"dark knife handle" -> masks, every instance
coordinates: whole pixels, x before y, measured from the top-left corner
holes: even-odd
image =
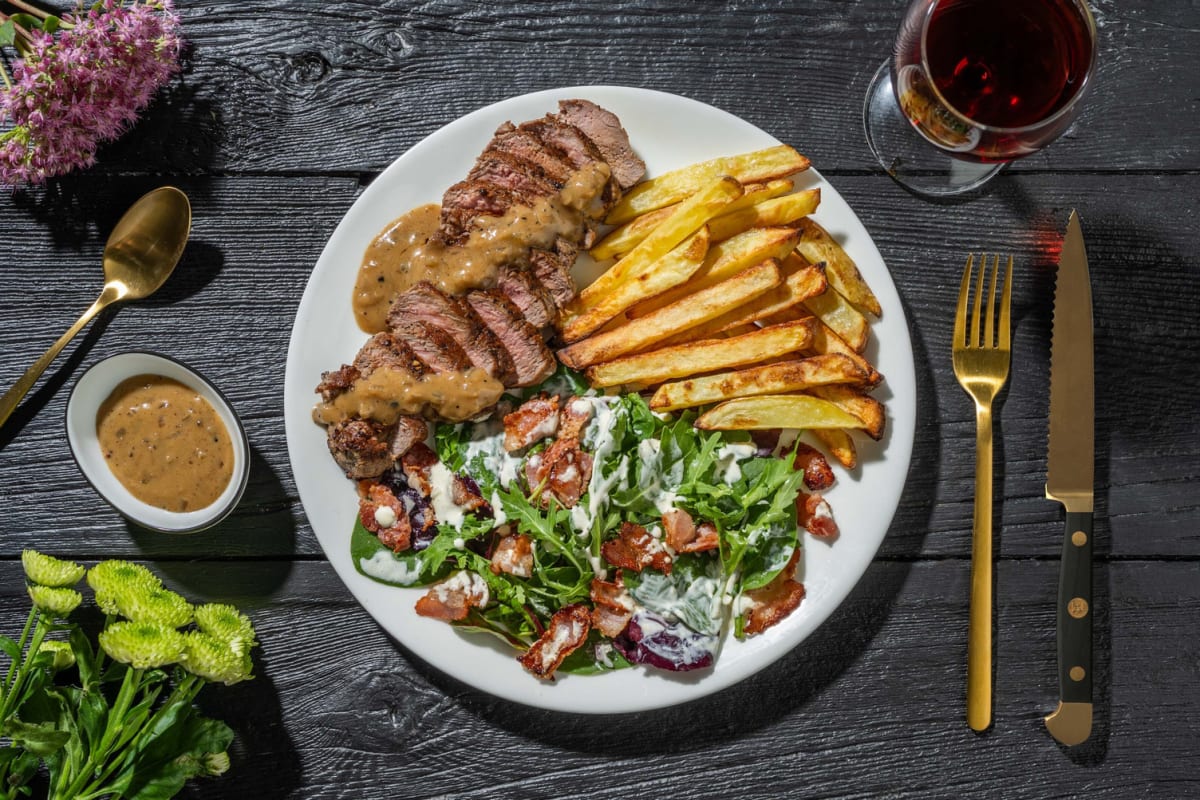
[[[1093,526],[1092,512],[1067,512],[1058,597],[1057,628],[1059,681],[1062,702],[1092,703],[1092,569],[1091,561]]]

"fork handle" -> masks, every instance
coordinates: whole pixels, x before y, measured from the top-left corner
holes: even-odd
[[[992,411],[990,403],[976,403],[977,432],[976,443],[976,477],[972,547],[971,586],[967,657],[967,721],[972,730],[983,731],[991,724],[992,708],[992,602],[993,596],[992,509],[993,458],[992,451]]]

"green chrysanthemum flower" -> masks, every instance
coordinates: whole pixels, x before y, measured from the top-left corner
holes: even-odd
[[[252,661],[248,652],[240,654],[224,642],[202,631],[192,631],[185,634],[186,644],[183,665],[188,671],[209,681],[232,685],[252,678]]]
[[[116,661],[130,665],[138,669],[145,669],[165,666],[181,661],[184,655],[185,639],[183,634],[167,626],[143,622],[120,621],[111,624],[99,634],[98,639],[101,648]]]
[[[120,588],[113,592],[111,600],[120,615],[134,622],[143,622],[164,625],[174,628],[180,628],[192,621],[193,611],[192,605],[182,596],[167,589],[148,589],[141,587]]]
[[[244,655],[257,644],[254,628],[249,618],[230,605],[222,604],[206,604],[195,607],[195,620],[200,630],[230,647],[237,655]]]
[[[120,560],[107,560],[97,564],[87,572],[87,582],[95,592],[97,604],[105,614],[112,615],[120,613],[120,600],[126,599],[134,593],[145,593],[163,588],[161,582],[149,569],[140,565]]]
[[[226,750],[219,753],[209,753],[204,756],[202,760],[203,765],[206,775],[214,777],[222,775],[230,768],[230,758]]]
[[[78,583],[86,571],[85,567],[76,563],[51,557],[30,549],[22,550],[22,562],[26,576],[30,582],[43,586],[54,587],[71,587]]]
[[[82,601],[82,594],[74,589],[37,585],[30,585],[27,590],[34,605],[42,612],[56,618],[65,618],[79,606]]]
[[[69,643],[61,641],[47,640],[42,642],[39,648],[39,653],[50,653],[52,658],[51,667],[55,672],[72,667],[76,662],[75,655]]]

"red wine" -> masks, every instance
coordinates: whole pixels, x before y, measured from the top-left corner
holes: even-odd
[[[1051,116],[1069,102],[1079,90],[1090,67],[1092,44],[1088,23],[1072,0],[943,0],[936,6],[928,23],[925,51],[930,75],[943,98],[955,110],[972,121],[992,127],[1015,128],[1034,125]]]

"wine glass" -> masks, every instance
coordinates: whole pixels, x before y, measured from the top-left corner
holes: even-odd
[[[900,184],[918,195],[949,196],[976,189],[999,172],[1005,163],[1037,151],[1059,136],[1073,121],[1090,83],[1096,59],[1096,25],[1085,0],[913,0],[903,18],[894,45],[893,58],[878,69],[868,90],[863,114],[867,143],[883,168]]]

